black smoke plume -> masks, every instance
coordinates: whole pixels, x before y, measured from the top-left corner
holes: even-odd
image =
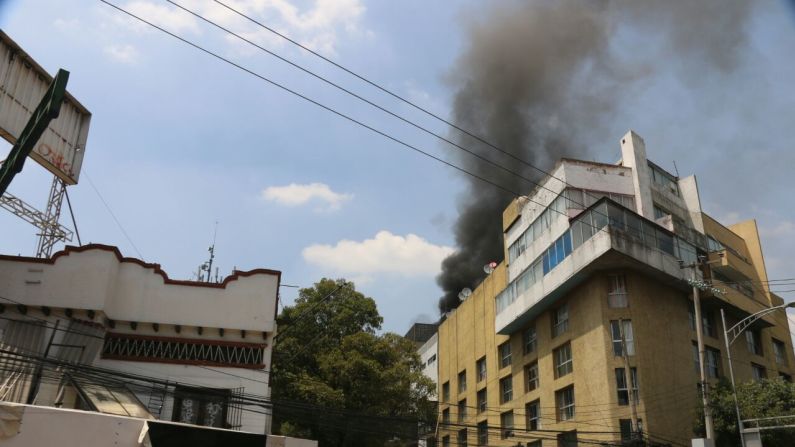
[[[645,1],[533,1],[512,3],[500,2],[483,19],[471,21],[466,29],[467,45],[448,78],[454,90],[453,119],[456,124],[515,156],[544,170],[549,170],[560,157],[583,157],[588,155],[588,142],[603,137],[605,126],[620,112],[622,101],[632,101],[625,93],[652,81],[659,70],[670,70],[684,82],[696,86],[708,73],[730,73],[735,66],[746,40],[745,29],[751,10],[751,2],[715,0],[693,2]],[[453,309],[459,304],[458,293],[464,287],[475,288],[485,275],[482,266],[503,259],[502,212],[514,196],[473,178],[469,178],[467,192],[459,198],[459,217],[454,227],[458,251],[443,261],[442,272],[436,280],[445,292],[439,303],[441,313]],[[528,194],[534,186],[531,182],[492,167],[458,151],[458,163],[475,173],[520,194]],[[542,177],[538,170],[498,152],[473,138],[456,132],[454,136],[460,145],[470,148],[533,181]],[[636,53],[618,52],[617,48],[631,48]]]

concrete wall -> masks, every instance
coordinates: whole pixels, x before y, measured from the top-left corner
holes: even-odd
[[[417,350],[424,365],[423,369],[423,373],[438,385],[438,331],[425,343]]]

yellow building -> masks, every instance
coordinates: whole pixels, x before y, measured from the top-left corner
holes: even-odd
[[[563,159],[530,195],[514,200],[503,214],[505,260],[440,325],[438,335],[438,373],[440,412],[439,445],[538,446],[564,446],[606,442],[614,445],[631,436],[633,406],[645,440],[662,445],[691,445],[693,423],[698,414],[699,368],[691,277],[716,287],[701,291],[706,374],[710,380],[729,376],[720,311],[725,310],[728,325],[766,308],[783,304],[783,300],[763,287],[768,279],[755,220],[726,227],[702,212],[695,177],[677,178],[646,159],[644,141],[631,131],[621,139],[622,161],[615,165]],[[782,309],[758,320],[731,346],[735,376],[739,382],[764,377],[791,380],[795,359],[786,315]],[[698,259],[705,265],[697,269],[691,267]]]

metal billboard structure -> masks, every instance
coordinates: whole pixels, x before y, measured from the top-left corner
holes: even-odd
[[[0,198],[0,206],[39,229],[39,238],[36,257],[49,257],[56,242],[72,240],[72,231],[59,223],[61,209],[67,185],[77,185],[83,160],[91,117],[91,113],[66,91],[58,118],[51,121],[31,151],[30,157],[54,175],[45,212],[40,211],[19,198],[6,192]],[[39,103],[47,91],[53,78],[4,32],[0,30],[0,135],[12,145],[16,143]]]

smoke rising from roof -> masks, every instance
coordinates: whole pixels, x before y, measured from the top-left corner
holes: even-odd
[[[500,3],[481,20],[473,20],[466,29],[467,46],[448,76],[454,90],[453,117],[455,123],[530,164],[549,170],[560,157],[586,157],[589,144],[621,110],[621,103],[633,99],[627,94],[662,70],[669,70],[697,93],[697,84],[713,73],[732,73],[742,55],[746,40],[745,27],[751,14],[751,3],[719,0],[692,2],[667,2],[663,0],[640,2],[626,0],[589,2],[558,0],[509,3]],[[470,177],[467,191],[459,199],[459,216],[454,228],[458,250],[442,262],[442,273],[436,278],[445,293],[438,304],[442,313],[459,305],[458,292],[465,287],[473,288],[484,278],[483,264],[503,259],[501,214],[513,196]],[[521,194],[529,193],[534,184],[458,152],[458,162],[469,170]],[[541,179],[540,172],[457,132],[457,142],[534,181]]]

